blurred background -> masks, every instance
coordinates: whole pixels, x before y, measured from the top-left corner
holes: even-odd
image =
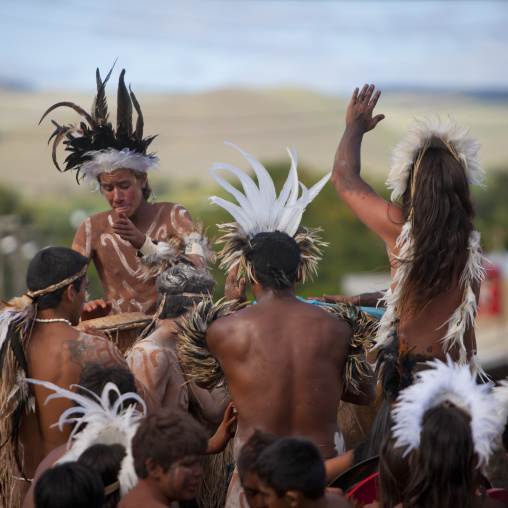
[[[78,185],[72,173],[59,173],[51,161],[51,147],[46,143],[53,130],[50,118],[61,124],[79,121],[74,111],[59,108],[38,126],[42,113],[54,103],[65,100],[89,109],[95,93],[95,70],[99,66],[103,78],[117,59],[107,90],[111,112],[115,113],[117,79],[122,68],[140,103],[145,121],[145,135],[159,134],[151,146],[161,160],[159,171],[149,176],[158,199],[180,202],[209,227],[210,236],[218,238],[216,224],[229,218],[221,209],[208,203],[209,195],[224,195],[207,170],[215,162],[225,162],[246,169],[248,164],[225,141],[233,142],[262,161],[281,187],[291,164],[285,148],[294,143],[298,154],[300,179],[309,187],[331,170],[334,154],[344,126],[345,111],[354,87],[373,82],[383,93],[376,109],[387,116],[364,140],[362,172],[375,189],[388,198],[383,184],[389,170],[391,149],[416,116],[453,114],[482,141],[483,166],[487,174],[487,189],[475,189],[477,221],[489,263],[488,280],[483,284],[479,336],[480,359],[492,369],[508,364],[507,332],[508,222],[508,1],[403,1],[143,0],[0,0],[0,298],[6,300],[25,291],[25,267],[35,252],[48,245],[70,246],[76,229],[85,217],[108,208],[106,200],[83,184]],[[384,289],[388,286],[387,258],[382,244],[341,203],[330,183],[307,209],[302,224],[321,228],[328,244],[316,281],[298,289],[300,296],[352,293]],[[96,277],[92,272],[92,297],[103,296]],[[223,288],[223,274],[216,266],[212,271]],[[58,154],[60,162],[66,157],[62,149]]]

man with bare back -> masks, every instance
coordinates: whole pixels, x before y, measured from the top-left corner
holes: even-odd
[[[128,366],[118,347],[104,338],[76,331],[73,326],[78,325],[86,298],[88,259],[75,251],[64,247],[50,247],[39,252],[30,263],[27,274],[27,294],[12,301],[0,311],[0,342],[2,346],[0,354],[1,408],[0,432],[3,446],[0,452],[0,461],[3,471],[0,492],[4,502],[2,506],[17,507],[19,502],[19,492],[25,493],[38,464],[51,450],[66,442],[70,433],[69,429],[50,428],[71,404],[60,399],[45,402],[51,391],[37,385],[28,389],[23,381],[24,376],[47,381],[67,389],[78,381],[82,368],[90,364]]]
[[[212,322],[206,334],[206,342],[212,354],[219,360],[239,416],[235,445],[236,456],[256,428],[281,436],[303,436],[315,443],[325,460],[344,452],[340,429],[337,423],[337,412],[340,400],[366,405],[375,398],[375,379],[372,375],[359,380],[361,394],[344,390],[345,369],[349,354],[352,332],[349,326],[321,308],[299,300],[295,294],[298,267],[300,263],[300,252],[296,241],[287,234],[277,231],[257,234],[251,241],[252,251],[250,256],[253,272],[249,282],[257,304]],[[234,473],[226,506],[237,506],[241,491],[238,475]]]
[[[480,146],[474,138],[451,117],[445,122],[439,118],[417,121],[410,129],[410,134],[394,149],[392,169],[387,182],[392,191],[391,202],[386,202],[360,177],[360,152],[363,135],[374,128],[384,115],[372,116],[381,91],[374,92],[374,86],[365,85],[361,91],[355,90],[346,115],[346,127],[335,157],[332,181],[339,195],[364,224],[385,242],[391,268],[392,284],[384,297],[387,309],[382,319],[376,340],[379,345],[390,343],[394,340],[405,341],[413,353],[444,359],[448,352],[456,362],[468,363],[475,372],[482,373],[476,351],[474,325],[481,280],[483,273],[479,233],[474,230],[473,223],[474,213],[470,185],[480,183],[484,176],[477,155]],[[400,205],[394,201],[401,197]]]
[[[147,179],[147,171],[158,164],[159,159],[152,154],[147,154],[147,148],[155,136],[143,138],[143,120],[140,107],[133,93],[129,94],[124,82],[125,69],[120,76],[118,92],[117,128],[115,132],[110,121],[105,95],[105,86],[111,71],[103,83],[97,70],[97,92],[91,115],[73,103],[58,103],[47,110],[42,118],[59,106],[69,106],[81,114],[88,124],[82,122],[79,128],[74,126],[58,126],[53,151],[53,159],[56,165],[56,148],[61,139],[70,153],[66,160],[67,164],[65,170],[76,170],[78,176],[99,187],[112,209],[86,219],[76,233],[72,248],[92,260],[97,270],[104,293],[104,299],[96,300],[87,304],[83,318],[101,317],[111,312],[115,314],[134,312],[153,314],[156,309],[157,292],[155,286],[155,277],[150,274],[140,278],[138,259],[140,255],[148,255],[161,250],[160,242],[164,242],[167,254],[175,258],[184,253],[198,268],[206,267],[205,253],[207,241],[196,228],[188,211],[181,205],[174,203],[159,203],[147,201],[153,194]],[[132,106],[139,113],[135,129],[132,124]],[[171,250],[166,242],[171,242]]]
[[[226,397],[222,388],[211,391],[199,387],[183,371],[177,356],[177,340],[176,333],[180,330],[176,321],[198,302],[211,298],[215,285],[214,279],[208,274],[191,266],[182,263],[174,266],[157,277],[157,289],[159,296],[159,303],[164,300],[164,305],[155,324],[155,329],[145,338],[135,343],[127,355],[127,363],[135,375],[144,385],[161,407],[180,409],[185,413],[189,412],[189,404],[192,403],[206,420],[215,423],[221,423],[230,398]]]

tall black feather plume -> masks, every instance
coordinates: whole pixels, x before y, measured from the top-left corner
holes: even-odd
[[[141,141],[143,138],[143,134],[144,122],[140,106],[132,90],[130,84],[129,86],[130,96],[133,104],[138,116],[136,124],[136,128],[134,134],[137,139]]]
[[[123,69],[120,74],[117,98],[117,139],[123,138],[124,136],[129,137],[131,136],[133,131],[132,122],[132,103],[124,81],[125,69]]]
[[[105,92],[105,87],[111,75],[113,69],[115,65],[116,60],[103,83],[101,79],[99,68],[97,68],[96,72],[97,90],[97,94],[94,100],[92,107],[92,115],[94,119],[98,125],[107,124],[109,119],[109,115],[106,97]]]
[[[112,73],[115,63],[103,82],[98,69],[96,74],[97,88],[97,94],[94,100],[91,114],[72,102],[60,102],[50,107],[44,114],[39,123],[51,112],[60,107],[70,107],[86,120],[78,125],[70,125],[62,126],[52,120],[56,128],[52,134],[48,143],[54,138],[52,154],[53,162],[59,171],[76,170],[76,179],[78,183],[84,176],[80,171],[83,164],[92,159],[91,152],[113,149],[120,151],[124,149],[143,154],[150,158],[155,158],[155,153],[147,153],[148,147],[156,136],[150,136],[143,139],[144,122],[140,106],[132,91],[128,92],[124,82],[125,68],[120,74],[117,101],[118,107],[116,132],[109,120],[109,115],[105,92],[105,87]],[[65,160],[65,169],[61,169],[57,163],[56,150],[61,141],[65,146],[65,151],[70,152]],[[132,117],[132,107],[133,103],[138,116],[135,133],[133,132]]]

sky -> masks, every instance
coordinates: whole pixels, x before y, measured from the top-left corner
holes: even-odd
[[[471,1],[400,1],[178,0],[0,0],[0,84],[14,84],[37,90],[63,89],[92,90],[95,86],[95,68],[100,67],[103,77],[118,57],[117,69],[127,68],[126,81],[133,83],[133,89],[157,92],[188,93],[235,87],[255,88],[296,86],[331,94],[349,94],[355,86],[370,82],[382,87],[465,90],[488,89],[508,90],[508,2],[484,0]]]

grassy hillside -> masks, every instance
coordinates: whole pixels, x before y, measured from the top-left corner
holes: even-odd
[[[331,169],[334,153],[344,126],[344,116],[348,98],[330,97],[303,90],[278,89],[274,90],[225,90],[193,95],[151,95],[136,91],[143,110],[146,134],[159,134],[152,146],[161,159],[160,172],[151,178],[161,192],[169,192],[174,185],[209,186],[213,181],[207,170],[216,160],[242,166],[244,160],[232,149],[224,145],[224,141],[231,141],[263,161],[287,161],[286,148],[292,141],[296,146],[300,164],[320,174]],[[51,149],[46,143],[53,130],[50,118],[62,124],[79,121],[78,115],[68,108],[57,109],[38,127],[38,122],[45,109],[60,100],[71,100],[88,110],[92,100],[92,95],[73,92],[37,93],[0,90],[0,169],[3,185],[19,187],[21,178],[23,195],[59,195],[61,191],[82,193],[88,190],[78,188],[72,175],[58,173],[51,161]],[[391,147],[402,136],[413,117],[428,114],[454,112],[461,122],[470,124],[474,134],[484,142],[483,161],[486,169],[508,167],[508,152],[505,144],[508,137],[508,102],[494,103],[461,95],[388,92],[381,97],[378,108],[387,117],[364,141],[363,163],[365,173],[376,174],[381,180],[387,174]],[[109,97],[114,114],[116,98],[113,92]],[[61,149],[58,159],[63,162],[65,155]]]

